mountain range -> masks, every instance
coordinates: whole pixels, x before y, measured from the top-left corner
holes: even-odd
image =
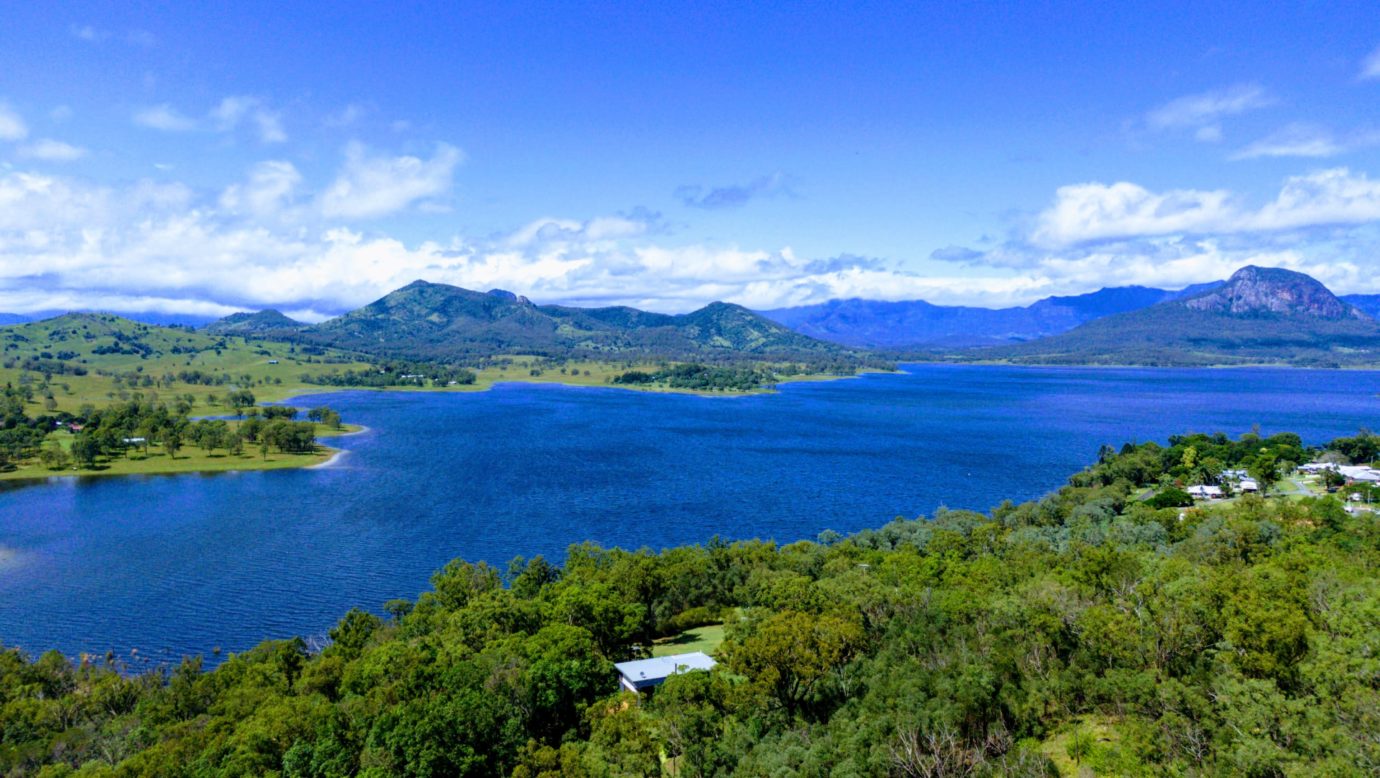
[[[1286,269],[1248,266],[1237,271],[1225,283],[1195,295],[1093,320],[1065,333],[1022,344],[965,351],[957,358],[1048,364],[1213,365],[1283,363],[1304,366],[1331,367],[1380,363],[1380,324],[1354,304],[1337,297],[1312,277]]]
[[[298,322],[275,310],[233,314],[202,327],[206,335],[239,336],[345,350],[375,357],[459,361],[506,354],[716,362],[766,360],[855,365],[878,359],[862,350],[879,350],[892,356],[1023,363],[1180,365],[1278,363],[1327,366],[1380,363],[1380,328],[1372,316],[1380,312],[1380,295],[1337,296],[1311,277],[1293,271],[1249,266],[1226,280],[1171,291],[1137,286],[1107,288],[1090,294],[1046,298],[1026,307],[999,309],[939,306],[922,301],[886,302],[853,299],[756,313],[738,305],[716,302],[687,314],[662,314],[625,307],[584,308],[539,304],[504,290],[481,292],[418,280],[358,309],[315,325]],[[28,318],[0,314],[0,323]]]
[[[1190,297],[1221,285],[1221,281],[1192,286],[1176,291],[1134,286],[1106,288],[1084,295],[1047,297],[1028,306],[998,309],[936,305],[921,300],[892,302],[857,299],[834,300],[821,304],[761,311],[762,315],[800,333],[847,346],[872,349],[955,348],[1023,342],[1065,332],[1087,322],[1113,314],[1142,309],[1166,301]]]
[[[207,325],[208,332],[302,342],[385,357],[453,360],[507,354],[602,356],[606,358],[651,357],[720,361],[745,358],[819,362],[849,356],[848,349],[797,333],[738,305],[716,302],[688,314],[673,315],[648,312],[629,307],[582,308],[535,304],[526,298],[501,290],[482,292],[418,280],[356,310],[313,326],[299,323],[273,310],[233,315]]]

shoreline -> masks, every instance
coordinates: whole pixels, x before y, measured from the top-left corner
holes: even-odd
[[[311,470],[317,470],[330,468],[338,464],[349,452],[345,450],[338,449],[325,461],[318,463],[304,466],[302,469]]]
[[[764,388],[742,391],[719,391],[604,383],[578,383],[567,381],[512,377],[453,387],[392,386],[352,386],[310,385],[295,387],[284,396],[269,402],[286,402],[301,397],[355,391],[374,392],[429,393],[475,393],[486,392],[500,385],[545,385],[576,389],[609,389],[657,394],[669,394],[695,396],[709,398],[736,398],[780,393],[778,388]],[[905,374],[904,370],[862,369],[850,375],[808,374],[781,380],[775,386],[799,383],[814,383],[856,379],[868,374],[897,375]]]

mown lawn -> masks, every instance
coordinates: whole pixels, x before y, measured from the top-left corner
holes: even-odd
[[[677,635],[656,641],[652,649],[652,656],[661,656],[697,652],[702,652],[712,655],[724,639],[724,624],[712,624],[687,630]]]

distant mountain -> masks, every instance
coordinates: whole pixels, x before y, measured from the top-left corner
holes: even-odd
[[[303,330],[301,338],[321,344],[384,356],[442,358],[523,353],[566,355],[575,352],[592,354],[708,358],[766,357],[792,360],[832,358],[846,353],[844,349],[794,332],[740,306],[717,302],[685,315],[658,314],[625,307],[584,309],[562,306],[540,306],[523,297],[501,290],[478,292],[448,285],[416,281],[356,310]]]
[[[804,335],[845,345],[866,348],[901,349],[909,347],[957,347],[1028,341],[1063,332],[1095,319],[1201,293],[1222,283],[1215,282],[1173,291],[1136,286],[1107,288],[1083,295],[1048,297],[1026,307],[998,309],[936,305],[923,301],[887,302],[857,299],[837,300],[817,305],[762,311],[762,315]]]
[[[192,314],[167,313],[154,311],[138,311],[132,312],[80,309],[76,310],[56,309],[40,310],[24,315],[0,314],[0,325],[17,323],[36,322],[76,313],[104,315],[114,315],[129,321],[156,326],[201,327],[215,320],[215,317]],[[18,316],[17,320],[6,321],[6,316]]]
[[[30,320],[29,317],[17,314],[5,313],[0,313],[0,326],[4,326],[24,323]]]
[[[207,334],[238,335],[269,337],[295,333],[307,328],[307,324],[296,321],[276,310],[268,309],[253,313],[235,313],[207,324],[203,329]]]
[[[1182,365],[1279,363],[1318,366],[1380,363],[1380,326],[1362,311],[1332,294],[1325,286],[1305,274],[1282,269],[1248,266],[1237,271],[1225,284],[1186,299],[1163,302],[1149,307],[1094,320],[1065,333],[1025,344],[966,351],[967,358],[1003,360],[1028,363]]]
[[[1380,319],[1380,295],[1373,294],[1369,295],[1361,294],[1339,296],[1339,299],[1355,307],[1373,318]]]

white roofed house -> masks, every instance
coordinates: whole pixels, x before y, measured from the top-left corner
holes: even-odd
[[[1355,482],[1368,482],[1373,483],[1380,482],[1380,472],[1370,467],[1364,466],[1342,466],[1337,469],[1348,481]]]
[[[1186,492],[1195,499],[1219,499],[1223,497],[1223,492],[1221,487],[1213,485],[1195,485],[1187,487]]]
[[[687,653],[619,663],[614,664],[618,672],[620,685],[628,691],[639,692],[651,689],[661,684],[670,676],[698,670],[710,671],[716,664],[715,660],[702,652]]]
[[[1238,488],[1243,492],[1259,492],[1259,486],[1256,480],[1249,478],[1244,478],[1239,481]]]

